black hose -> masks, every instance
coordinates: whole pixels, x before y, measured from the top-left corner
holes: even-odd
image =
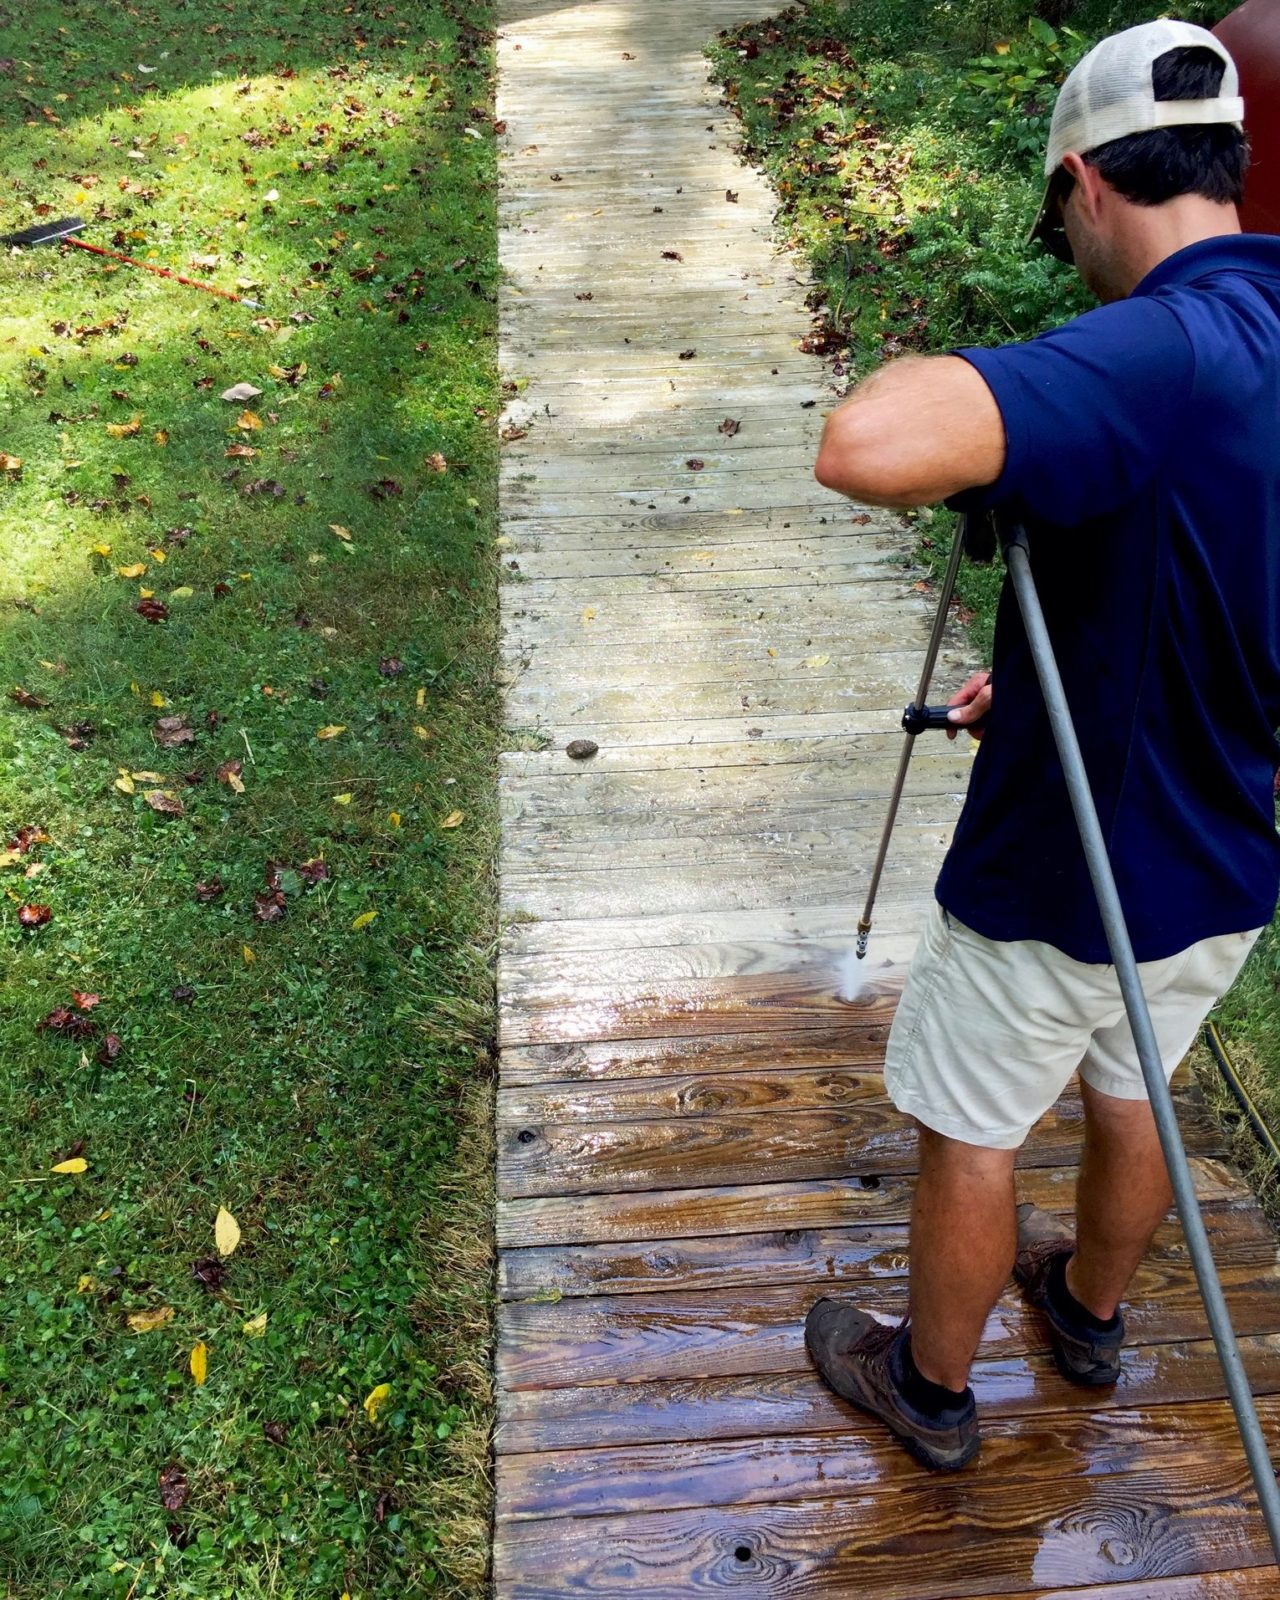
[[[1246,1119],[1259,1143],[1280,1167],[1280,1144],[1257,1108],[1239,1076],[1225,1044],[1215,1024],[1208,1020],[1204,1027],[1204,1039],[1219,1069],[1219,1073]]]

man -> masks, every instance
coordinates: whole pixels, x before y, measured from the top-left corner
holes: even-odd
[[[1211,33],[1163,20],[1103,40],[1064,82],[1051,120],[1045,201],[1034,231],[1056,255],[1072,260],[1102,306],[1029,343],[898,361],[878,371],[828,417],[815,470],[821,483],[863,502],[905,507],[944,499],[956,509],[1011,508],[1027,525],[1033,567],[1074,716],[1166,1068],[1171,1074],[1273,912],[1280,880],[1273,793],[1280,711],[1280,240],[1240,233],[1237,210],[1246,158],[1235,65]],[[1121,1296],[1172,1200],[1162,1154],[1016,604],[1006,586],[997,621],[993,681],[978,673],[952,701],[958,727],[988,714],[969,792],[892,1029],[885,1068],[888,1094],[919,1125],[920,1171],[912,1218],[909,1320],[889,1329],[848,1301],[820,1299],[805,1324],[809,1355],[834,1391],[885,1422],[927,1466],[952,1470],[974,1459],[980,1439],[969,1373],[988,1316],[1011,1271],[1045,1319],[1059,1371],[1077,1384],[1110,1385],[1120,1376]],[[1033,1207],[1014,1208],[1015,1152],[1078,1068],[1085,1119],[1075,1235]]]

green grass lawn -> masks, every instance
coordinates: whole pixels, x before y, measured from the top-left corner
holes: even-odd
[[[0,948],[0,1209],[0,1568],[11,1596],[393,1596],[478,1593],[487,1536],[489,1137],[495,747],[495,178],[489,16],[483,5],[285,0],[254,10],[203,0],[152,0],[137,7],[35,0],[0,33],[0,93],[8,159],[0,231],[77,213],[90,240],[253,296],[258,311],[70,249],[0,255]],[[220,1254],[214,1220],[222,1207],[239,1222],[239,1248]]]
[[[1073,271],[1023,243],[1042,189],[1043,149],[1056,86],[1079,55],[1102,35],[1159,14],[1147,0],[1044,0],[1037,11],[1027,0],[857,0],[812,0],[720,36],[707,52],[729,102],[741,118],[745,154],[766,169],[780,194],[779,232],[809,256],[815,281],[812,348],[836,358],[836,374],[858,375],[897,355],[1028,338],[1092,304]],[[1273,1126],[1280,1130],[1280,928],[1279,923],[1268,930],[1238,983],[1219,1009],[1219,1021]],[[1002,569],[964,566],[958,587],[959,612],[984,656],[990,649]],[[919,559],[937,575],[944,564],[956,519],[942,509],[912,515]],[[1233,8],[1233,0],[1185,0],[1176,14],[1210,26]],[[1255,1165],[1259,1185],[1270,1194],[1276,1176]]]

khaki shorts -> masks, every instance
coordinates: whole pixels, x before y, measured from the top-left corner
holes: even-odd
[[[1113,965],[1080,963],[1045,942],[988,940],[951,917],[935,901],[910,968],[887,1047],[884,1083],[894,1106],[944,1136],[981,1147],[1011,1149],[1020,1146],[1035,1123],[1054,1104],[1076,1070],[1090,1086],[1122,1100],[1148,1098]],[[1190,1047],[1207,1013],[1238,975],[1261,929],[1209,938],[1163,960],[1138,965],[1167,1076],[1171,1076]]]

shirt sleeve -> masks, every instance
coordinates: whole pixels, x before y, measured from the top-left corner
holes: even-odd
[[[977,368],[993,394],[1005,425],[1007,452],[1004,468],[993,484],[959,493],[945,503],[957,511],[979,511],[1013,502],[1041,521],[1069,527],[1116,510],[1137,497],[1170,460],[1186,422],[1195,373],[1194,352],[1179,317],[1164,303],[1141,296],[1100,307],[1030,341],[993,348],[963,348],[953,352]]]

